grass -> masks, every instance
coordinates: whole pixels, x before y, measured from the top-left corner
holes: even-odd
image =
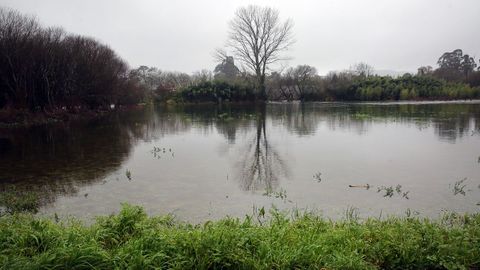
[[[435,221],[413,217],[358,220],[352,213],[349,218],[342,221],[330,221],[311,214],[298,214],[290,218],[277,211],[272,212],[268,222],[259,225],[251,215],[242,220],[231,218],[195,225],[175,222],[171,216],[149,218],[141,207],[124,205],[119,214],[100,218],[92,225],[86,226],[75,220],[61,222],[22,214],[8,215],[0,218],[0,268],[5,269],[122,269],[126,268],[139,269],[169,268],[174,269],[334,269],[468,269],[480,266],[480,214],[466,215],[451,214]]]

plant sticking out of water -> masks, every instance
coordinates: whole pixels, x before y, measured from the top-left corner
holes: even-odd
[[[373,117],[368,114],[360,113],[356,113],[351,116],[356,119],[363,120],[371,119]]]
[[[131,177],[131,172],[127,169],[125,174],[126,174],[127,179],[128,179],[130,182],[132,178]]]
[[[466,184],[463,183],[468,179],[466,178],[462,178],[464,179],[455,182],[453,188],[453,194],[456,195],[460,194],[464,196],[466,195],[465,188],[466,188]]]
[[[12,186],[1,191],[0,196],[0,216],[7,214],[12,214],[22,212],[37,213],[40,206],[40,202],[39,197],[36,193],[30,191],[18,190],[16,187]]]
[[[313,177],[316,181],[317,179],[317,182],[321,182],[322,181],[321,176],[321,172],[317,172],[317,173],[313,175]]]
[[[392,197],[394,194],[394,190],[392,186],[388,187],[383,186],[378,188],[377,192],[385,191],[384,197]]]
[[[409,218],[415,216],[419,216],[420,214],[421,213],[415,210],[412,211],[410,208],[407,208],[407,210],[405,212],[406,217]]]
[[[377,188],[377,193],[384,192],[386,193],[382,196],[385,197],[387,197],[392,198],[395,194],[400,195],[402,195],[402,198],[409,199],[408,195],[409,193],[409,191],[402,191],[402,186],[400,185],[398,185],[394,187],[392,186],[387,187],[383,186]]]
[[[281,188],[280,189],[279,191],[273,191],[272,189],[268,188],[267,188],[263,194],[263,196],[272,197],[279,199],[280,199],[285,202],[287,201],[287,193],[285,189]],[[289,202],[291,202],[290,199]]]
[[[234,118],[230,115],[227,113],[220,113],[222,114],[218,114],[218,116],[217,116],[219,120],[228,121],[234,120]]]
[[[166,148],[162,148],[160,147],[154,146],[150,153],[152,153],[154,158],[160,159],[162,156],[162,154],[166,154],[167,150]],[[174,157],[174,151],[173,153],[172,148],[168,148],[168,152],[170,152],[172,157]]]

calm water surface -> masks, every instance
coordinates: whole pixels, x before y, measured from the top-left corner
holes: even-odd
[[[117,212],[122,202],[143,205],[150,214],[172,213],[182,220],[199,222],[228,215],[241,217],[259,207],[288,209],[297,208],[317,211],[328,217],[336,218],[343,216],[346,209],[356,206],[361,217],[393,214],[402,216],[407,209],[415,210],[424,216],[436,217],[443,211],[476,212],[480,211],[480,104],[476,102],[461,103],[397,103],[359,104],[337,103],[271,104],[264,106],[215,106],[153,107],[138,111],[118,114],[95,120],[22,129],[0,130],[0,186],[13,185],[38,192],[42,199],[41,214],[71,215],[88,219],[96,215]],[[455,182],[466,179],[456,186],[466,192],[455,194]],[[129,180],[126,174],[128,170],[132,174]]]

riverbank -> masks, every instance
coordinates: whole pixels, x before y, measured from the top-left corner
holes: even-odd
[[[76,120],[85,120],[97,118],[114,112],[134,110],[142,108],[147,104],[143,103],[138,105],[121,106],[111,109],[102,108],[96,109],[90,109],[80,108],[67,110],[63,109],[52,110],[35,112],[31,112],[27,110],[22,110],[4,109],[0,110],[0,128],[26,127],[40,125],[55,123],[64,123]],[[361,101],[305,101],[304,103],[310,103],[341,104],[345,103],[352,104],[356,103],[361,104],[382,104],[386,105],[399,104],[457,104],[473,104],[480,103],[480,99],[465,99],[443,100],[433,100],[425,99],[423,100],[409,100]],[[232,106],[268,104],[302,103],[298,100],[292,101],[274,101],[276,100],[262,102],[258,101],[224,101],[220,103],[209,101],[203,101],[177,102],[170,100],[167,102],[157,104],[161,106],[177,107],[190,106],[206,106],[219,105]]]
[[[113,112],[124,111],[141,108],[146,104],[137,104],[139,105],[120,106],[110,109],[104,108],[90,109],[84,108],[64,109],[48,110],[36,112],[32,112],[28,110],[8,109],[4,109],[0,110],[0,128],[24,127],[55,123],[67,122],[77,120],[87,120],[103,116]]]
[[[128,268],[140,269],[155,268],[194,269],[297,269],[301,268],[354,269],[476,269],[480,266],[480,215],[449,215],[437,221],[417,218],[388,218],[383,220],[371,219],[360,221],[350,217],[342,221],[331,221],[309,214],[303,214],[290,218],[275,211],[268,220],[261,211],[255,216],[248,216],[243,220],[228,218],[218,221],[195,225],[176,222],[171,216],[148,217],[141,207],[124,205],[119,214],[100,218],[92,225],[86,226],[75,220],[65,221],[44,219],[27,215],[8,215],[0,218],[0,266],[5,269],[62,268],[80,267],[101,269]]]

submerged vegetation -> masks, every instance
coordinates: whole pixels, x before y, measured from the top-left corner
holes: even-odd
[[[131,172],[131,171],[127,169],[125,173],[126,176],[128,180],[131,180],[132,179]]]
[[[402,198],[409,199],[409,191],[403,191],[401,185],[396,185],[395,187],[391,186],[387,187],[383,186],[377,188],[377,193],[384,192],[383,198],[384,197],[389,197],[389,198],[393,197],[395,193],[402,196]]]
[[[92,268],[99,269],[130,268],[139,269],[162,268],[185,269],[288,269],[308,268],[353,269],[473,269],[480,266],[480,214],[464,215],[450,214],[436,221],[414,217],[358,220],[355,213],[341,221],[329,221],[312,214],[296,214],[290,217],[277,211],[270,212],[270,218],[261,224],[251,215],[242,220],[229,218],[197,225],[176,222],[171,216],[159,217],[148,217],[141,207],[124,205],[119,214],[100,218],[92,225],[86,226],[75,220],[66,221],[52,220],[25,215],[10,215],[0,218],[0,264],[3,269]]]
[[[0,216],[10,214],[26,212],[33,213],[37,213],[38,209],[40,205],[40,200],[38,195],[34,192],[17,189],[15,186],[7,186],[0,191]]]
[[[466,178],[462,178],[464,179],[455,182],[453,188],[453,194],[456,195],[460,194],[464,196],[466,195],[465,188],[466,188],[466,184],[463,183],[468,179]]]

